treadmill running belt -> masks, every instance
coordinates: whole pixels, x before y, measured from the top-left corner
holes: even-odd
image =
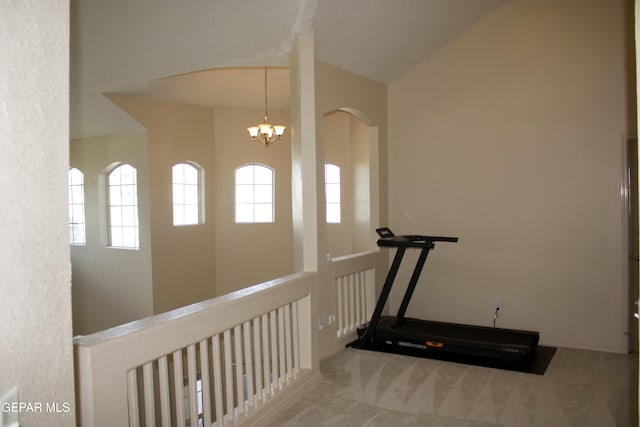
[[[392,330],[394,333],[402,335],[430,337],[431,341],[436,340],[456,340],[472,342],[491,342],[497,345],[504,345],[525,346],[529,347],[537,345],[538,341],[538,334],[533,332],[518,331],[507,329],[485,327],[473,325],[466,325],[422,320],[407,318],[395,325],[396,318],[392,316],[380,318],[377,333],[381,333],[381,330]]]
[[[385,346],[383,347],[370,345],[360,340],[356,340],[346,346],[358,349],[390,353],[450,362],[513,371],[532,374],[544,375],[548,366],[552,359],[557,349],[553,347],[542,346],[538,345],[530,351],[523,363],[519,364],[504,363],[497,359],[493,358],[484,358],[463,354],[436,352],[426,352],[420,349],[396,346]]]

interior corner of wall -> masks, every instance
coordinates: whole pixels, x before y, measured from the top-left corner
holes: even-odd
[[[151,115],[153,99],[151,97],[149,93],[132,93],[106,92],[102,94],[119,108],[125,112],[135,120],[148,129],[151,119]]]
[[[298,10],[291,29],[291,34],[294,39],[300,36],[310,36],[313,32],[313,22],[316,13],[318,1],[316,0],[301,0],[299,4]]]

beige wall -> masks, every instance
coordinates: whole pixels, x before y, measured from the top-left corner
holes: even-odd
[[[142,318],[153,314],[152,296],[150,230],[149,225],[149,180],[146,131],[129,134],[105,136],[82,140],[72,140],[70,146],[70,165],[83,172],[85,189],[86,246],[71,246],[73,293],[73,314],[74,334],[87,334]],[[106,208],[105,175],[114,163],[129,163],[137,169],[140,234],[140,250],[108,248]]]
[[[622,136],[633,127],[626,119],[625,71],[623,1],[543,1],[510,1],[389,86],[389,191],[390,223],[395,232],[460,236],[459,244],[438,244],[428,263],[408,314],[438,320],[491,325],[495,300],[500,298],[502,305],[498,326],[540,330],[542,343],[623,352],[626,348],[624,306],[626,295],[623,223],[623,204],[620,193],[623,171]],[[396,308],[401,295],[392,294]],[[399,277],[406,279],[410,273],[404,270]]]
[[[215,283],[216,267],[214,239],[216,218],[212,213],[218,197],[215,190],[214,155],[214,121],[211,109],[174,101],[150,100],[143,110],[149,112],[147,126],[149,130],[149,169],[151,208],[151,231],[153,283],[153,305],[155,314],[214,297],[216,289]],[[172,208],[172,165],[186,161],[194,162],[204,169],[204,189],[205,215],[203,224],[184,226],[174,226]]]
[[[151,188],[151,215],[154,312],[161,312],[220,295],[293,272],[292,261],[290,146],[286,137],[268,148],[250,141],[246,127],[262,119],[263,113],[259,111],[235,109],[211,109],[178,102],[153,100],[138,116],[151,117],[146,123],[150,131],[149,155]],[[276,178],[276,224],[235,224],[234,209],[235,192],[234,183],[235,168],[248,163],[259,163],[274,168]],[[205,223],[197,226],[177,227],[172,226],[171,199],[171,165],[186,160],[195,162],[205,169]],[[272,122],[288,125],[288,112],[271,111],[270,116]]]
[[[157,100],[138,96],[116,95],[111,99],[147,127],[149,131],[73,141],[71,145],[72,166],[84,171],[87,218],[87,246],[72,247],[74,294],[74,326],[76,334],[86,334],[207,299],[294,272],[291,213],[291,150],[288,136],[268,148],[251,142],[245,128],[263,117],[261,111],[204,108],[180,102]],[[141,236],[141,249],[137,251],[107,248],[104,236],[106,232],[105,218],[101,217],[98,177],[106,166],[118,161],[131,163],[138,168]],[[234,168],[248,163],[260,163],[274,168],[276,179],[276,224],[234,224]],[[172,208],[171,167],[185,160],[194,162],[204,168],[205,224],[173,227]],[[288,125],[288,112],[276,111],[270,113],[272,122]]]
[[[328,141],[325,132],[332,132],[330,128],[325,129],[323,115],[341,110],[349,113],[353,116],[348,126],[351,140],[360,141],[352,157],[354,164],[364,164],[364,150],[368,153],[370,168],[366,171],[359,169],[356,173],[368,174],[370,203],[373,208],[369,217],[373,218],[368,237],[361,236],[362,231],[356,227],[351,233],[356,233],[358,242],[367,241],[365,249],[358,246],[357,250],[361,250],[375,248],[376,235],[375,228],[387,222],[387,192],[386,188],[387,164],[384,160],[387,155],[387,85],[356,75],[320,61],[316,61],[316,117],[318,141]],[[332,156],[332,149],[330,145],[321,148],[322,160]],[[359,200],[366,196],[353,195]],[[366,137],[367,144],[361,144]],[[359,174],[357,180],[362,178]]]
[[[291,153],[289,115],[287,111],[270,111],[270,122],[286,125],[288,129],[283,138],[267,148],[258,143],[250,141],[246,127],[261,120],[263,115],[261,111],[234,109],[214,109],[215,133],[215,168],[213,172],[215,179],[215,205],[212,211],[215,217],[216,283],[216,293],[220,295],[268,280],[280,277],[293,272],[293,240],[291,206]],[[235,168],[250,163],[258,163],[272,168],[275,173],[275,222],[263,224],[235,224],[234,197]]]
[[[2,189],[0,240],[0,330],[2,346],[0,350],[0,396],[15,385],[20,402],[34,404],[57,403],[62,410],[67,403],[68,413],[22,412],[19,416],[20,425],[33,427],[46,426],[75,426],[75,418],[70,276],[67,209],[69,81],[69,1],[26,0],[19,2],[2,2],[2,24],[0,28],[0,44],[2,48],[0,74],[0,180]]]
[[[351,139],[351,161],[350,166],[353,185],[352,201],[353,205],[353,228],[351,241],[352,253],[358,253],[372,248],[372,231],[376,228],[374,224],[375,220],[372,216],[372,202],[372,186],[370,182],[372,178],[372,172],[377,175],[378,165],[371,166],[371,147],[374,143],[370,139],[370,132],[374,132],[363,122],[352,114],[349,118]]]

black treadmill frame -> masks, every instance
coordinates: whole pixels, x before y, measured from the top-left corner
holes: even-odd
[[[458,237],[412,235],[396,236],[387,227],[376,230],[381,237],[376,243],[381,247],[397,248],[395,255],[370,321],[359,332],[359,339],[348,346],[379,351],[416,355],[426,357],[446,358],[446,354],[454,354],[469,358],[479,358],[491,360],[487,363],[477,363],[489,366],[495,363],[513,366],[523,363],[531,351],[537,346],[539,338],[538,332],[429,321],[425,320],[406,318],[405,314],[430,251],[435,248],[435,242],[458,242]],[[396,316],[381,316],[394,283],[407,248],[421,249],[420,253]],[[449,329],[449,333],[458,337],[448,337],[444,334],[434,334],[424,333],[412,335],[409,331],[419,329]]]

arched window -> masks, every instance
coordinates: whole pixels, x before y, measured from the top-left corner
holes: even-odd
[[[334,164],[327,163],[325,166],[325,189],[326,211],[326,223],[341,223],[341,186],[340,167]]]
[[[270,223],[274,222],[274,171],[269,167],[257,164],[249,164],[236,169],[235,174],[235,223]]]
[[[70,244],[75,245],[86,245],[85,216],[84,187],[84,174],[76,168],[71,168],[68,173],[69,185],[69,216],[70,238]]]
[[[139,249],[139,229],[138,208],[137,185],[137,172],[135,168],[128,164],[120,164],[111,171],[108,175],[108,213],[109,235],[109,246],[113,247],[135,249]]]
[[[203,169],[197,165],[191,162],[176,163],[172,168],[173,219],[173,226],[202,224],[204,221],[202,195],[201,186]]]

